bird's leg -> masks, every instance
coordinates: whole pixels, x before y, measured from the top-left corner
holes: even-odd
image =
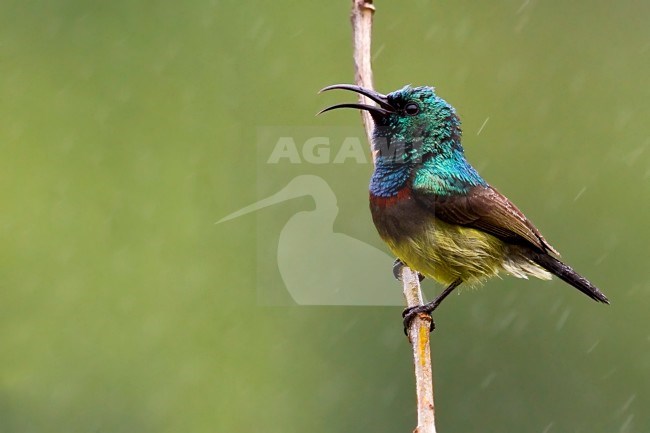
[[[394,277],[399,281],[401,281],[401,274],[402,268],[406,265],[398,258],[396,258],[393,264],[392,270],[393,272]],[[422,274],[418,273],[418,277],[420,282],[425,278]]]
[[[402,312],[404,328],[404,332],[408,335],[408,328],[414,317],[421,313],[431,314],[451,292],[452,292],[461,284],[462,280],[457,279],[446,288],[432,301],[426,304],[407,308]],[[435,330],[435,324],[432,318],[430,331]]]
[[[404,263],[398,258],[396,258],[393,264],[392,269],[393,274],[395,279],[400,280],[401,280],[401,271],[404,266]]]

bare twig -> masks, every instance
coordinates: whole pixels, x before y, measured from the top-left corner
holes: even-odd
[[[429,333],[431,318],[426,315],[420,315],[412,321],[408,331],[409,337],[413,350],[416,384],[418,423],[415,433],[435,433],[433,388]],[[375,10],[372,0],[353,0],[351,19],[353,31],[354,44],[355,84],[373,90],[373,80],[371,64],[371,35],[373,15]],[[403,292],[406,300],[407,306],[411,307],[423,304],[423,300],[417,273],[404,266],[402,272]],[[361,110],[363,123],[373,156],[373,163],[376,158],[371,139],[373,126],[372,118],[367,111]],[[375,104],[371,100],[360,94],[360,102],[366,104]]]
[[[436,433],[434,410],[434,399],[432,366],[430,350],[430,334],[431,316],[421,314],[411,322],[408,332],[413,351],[416,385],[418,425],[414,433]],[[401,276],[403,284],[403,291],[408,307],[421,305],[423,301],[418,274],[404,265]]]
[[[371,36],[373,16],[375,9],[372,0],[352,0],[353,4],[351,16],[351,20],[353,31],[353,55],[355,66],[355,83],[360,86],[370,89],[374,89],[371,62]],[[360,110],[364,127],[371,150],[374,162],[376,155],[372,146],[372,136],[373,122],[369,112],[364,110]],[[363,95],[359,95],[359,99],[360,103],[375,105],[375,102]]]

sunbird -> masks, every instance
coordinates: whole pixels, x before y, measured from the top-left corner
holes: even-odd
[[[319,113],[341,108],[350,108],[369,111],[374,123],[372,143],[376,158],[369,188],[370,208],[373,221],[380,236],[397,259],[392,270],[397,278],[403,265],[446,286],[434,300],[423,305],[406,309],[403,314],[405,330],[418,313],[431,314],[450,293],[463,283],[474,285],[498,274],[502,271],[519,278],[534,277],[549,281],[553,274],[596,301],[609,304],[608,298],[593,284],[557,258],[559,254],[515,205],[485,181],[466,159],[461,141],[461,122],[454,108],[427,86],[417,87],[406,86],[387,95],[355,85],[339,84],[326,87],[320,92],[338,89],[349,90],[365,96],[377,104],[346,103],[330,106]]]

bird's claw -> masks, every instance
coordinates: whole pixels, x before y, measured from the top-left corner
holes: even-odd
[[[419,306],[412,307],[406,308],[402,313],[404,330],[404,334],[408,336],[408,330],[412,320],[416,317],[421,313],[431,315],[432,309],[427,305],[421,305]],[[435,329],[435,323],[432,317],[431,319],[430,326],[430,333]]]
[[[404,263],[398,258],[393,262],[392,269],[393,275],[396,280],[401,281],[401,273],[403,266],[404,268]]]
[[[399,280],[397,281],[402,281],[401,274],[402,269],[405,265],[398,257],[394,262],[392,267],[392,271],[395,279]],[[418,277],[420,282],[425,278],[422,274],[418,273]]]

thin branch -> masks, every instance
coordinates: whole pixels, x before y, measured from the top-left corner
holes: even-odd
[[[413,433],[436,433],[435,426],[433,388],[429,333],[431,318],[426,315],[420,315],[411,322],[408,332],[413,351],[416,383],[418,426]],[[370,89],[374,89],[371,62],[371,35],[373,16],[375,9],[372,0],[352,0],[352,6],[351,21],[353,30],[355,74],[355,84]],[[417,273],[405,266],[402,269],[403,291],[408,308],[423,304],[423,300]],[[373,123],[370,115],[366,110],[361,110],[362,119],[366,134],[371,147],[374,162],[377,157],[372,146],[372,135]],[[374,105],[375,103],[361,94],[359,99],[361,103]]]
[[[369,89],[374,89],[371,62],[371,37],[373,17],[375,9],[372,0],[352,0],[353,3],[351,16],[351,20],[353,31],[353,55],[355,66],[355,83],[360,86]],[[374,164],[376,156],[372,146],[372,136],[373,122],[370,113],[365,110],[360,110],[364,127],[371,150]],[[376,105],[375,102],[363,95],[359,95],[359,102],[365,104]]]
[[[413,433],[436,433],[432,366],[430,348],[430,328],[432,320],[428,315],[421,314],[412,321],[408,330],[409,339],[412,345],[416,383],[418,426]],[[403,284],[403,291],[408,307],[421,305],[423,301],[418,274],[404,265],[401,276]]]

